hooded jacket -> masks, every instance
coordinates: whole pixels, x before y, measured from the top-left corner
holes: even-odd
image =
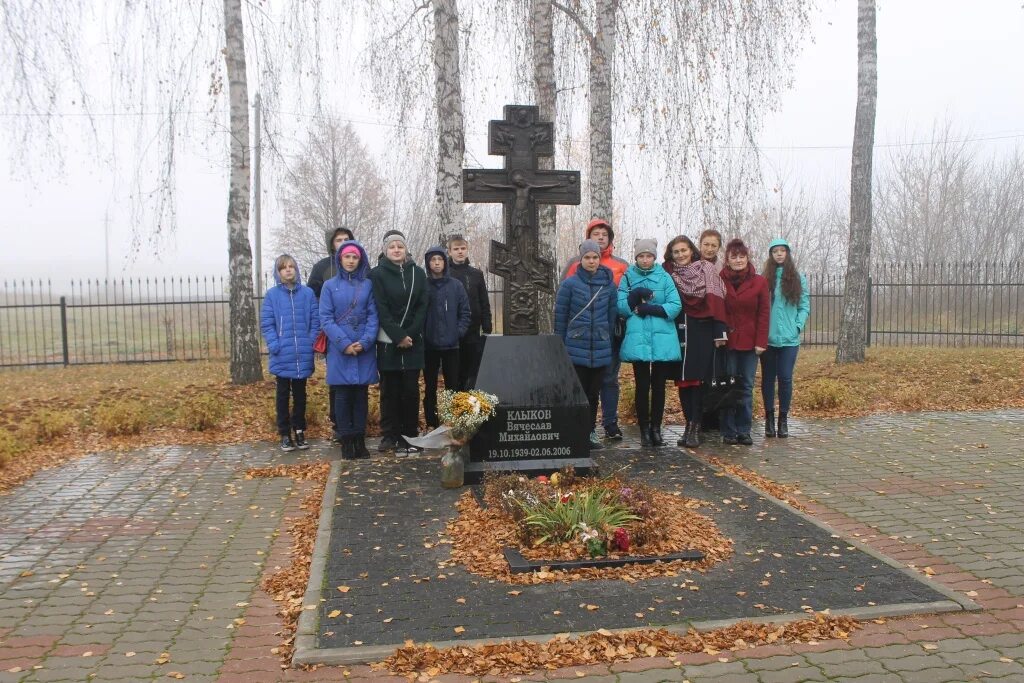
[[[767,280],[756,272],[752,264],[748,263],[747,268],[738,284],[733,281],[733,272],[728,266],[720,272],[726,291],[725,303],[729,328],[727,348],[737,351],[751,351],[756,347],[767,348],[770,306]]]
[[[479,337],[481,333],[486,334],[492,334],[492,314],[489,296],[485,280],[482,271],[470,265],[468,257],[462,264],[456,264],[449,258],[448,274],[454,279],[462,283],[467,293],[470,309],[470,323],[464,335],[465,339],[472,341]]]
[[[422,369],[425,365],[423,332],[428,303],[427,276],[421,268],[407,261],[398,266],[386,258],[370,272],[380,327],[391,341],[378,343],[378,368],[380,372]],[[396,345],[407,336],[413,340],[413,345],[405,350]]]
[[[349,273],[341,267],[340,253],[335,257],[338,262],[335,276],[324,282],[319,303],[321,326],[328,338],[326,382],[330,385],[366,385],[378,382],[375,343],[379,328],[377,311],[369,278],[370,269],[366,253],[361,244],[355,241],[349,241],[344,244],[359,248],[360,261],[355,271]],[[363,350],[354,356],[345,354],[344,350],[356,342],[360,343]]]
[[[680,361],[681,357],[675,321],[683,307],[674,281],[662,267],[655,265],[649,270],[642,270],[634,264],[630,266],[619,283],[617,303],[619,315],[627,317],[626,330],[620,353],[622,362]],[[640,316],[631,310],[628,301],[630,290],[645,288],[654,292],[648,303],[662,306],[667,317],[651,315]]]
[[[609,232],[609,245],[602,250],[600,263],[611,271],[615,286],[619,285],[623,275],[630,266],[629,262],[613,255],[614,244],[614,232],[611,226],[607,223],[598,219],[594,219],[588,225],[584,233],[584,239],[590,239],[591,232],[597,227],[603,227]],[[570,260],[562,274],[563,281],[577,272],[580,260],[578,256]]]
[[[269,371],[275,376],[293,379],[305,379],[312,375],[314,366],[313,344],[320,330],[320,324],[315,295],[310,288],[301,284],[301,274],[296,263],[296,283],[290,287],[281,282],[279,271],[274,271],[275,285],[268,289],[261,305],[260,325],[269,353]]]
[[[806,279],[803,274],[799,275],[801,287],[801,295],[798,303],[794,304],[784,297],[781,290],[782,269],[777,267],[775,286],[771,298],[771,311],[768,335],[768,345],[777,347],[790,346],[799,346],[801,341],[801,334],[806,324],[810,311],[810,297]],[[791,252],[790,246],[785,239],[775,239],[769,246],[769,253],[775,246],[784,246]]]
[[[335,258],[335,252],[333,248],[333,242],[338,233],[348,233],[350,241],[355,238],[351,229],[342,226],[326,230],[324,233],[328,256],[315,264],[311,270],[308,285],[319,299],[324,282],[336,275],[339,269],[339,263]]]
[[[555,334],[562,338],[573,365],[595,368],[611,366],[613,358],[612,340],[613,328],[617,313],[617,294],[611,272],[607,267],[599,266],[596,272],[592,274],[581,268],[573,275],[563,281],[558,289],[555,303],[554,326]]]
[[[432,350],[449,350],[458,349],[460,340],[469,328],[471,320],[471,311],[469,297],[463,284],[449,276],[449,266],[445,250],[439,245],[426,250],[424,262],[428,285],[428,302],[424,331],[426,347]],[[446,264],[440,278],[434,278],[428,263],[433,255],[440,255]]]

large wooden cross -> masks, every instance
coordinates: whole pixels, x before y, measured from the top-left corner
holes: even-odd
[[[552,291],[555,276],[553,258],[540,253],[538,228],[539,222],[538,204],[578,205],[580,201],[580,174],[576,171],[538,170],[538,157],[554,155],[553,123],[538,121],[538,107],[506,104],[503,119],[489,121],[489,155],[505,156],[504,169],[463,169],[463,201],[467,203],[502,203],[504,207],[505,243],[491,240],[489,270],[505,279],[503,302],[503,333],[507,335],[534,335],[539,333],[538,291]]]

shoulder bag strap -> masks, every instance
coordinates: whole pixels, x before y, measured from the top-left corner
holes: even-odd
[[[597,297],[603,289],[603,285],[602,285],[588,302],[569,322],[567,326],[572,324],[575,320],[593,304]]]

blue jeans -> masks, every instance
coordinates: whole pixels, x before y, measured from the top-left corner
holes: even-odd
[[[619,380],[619,375],[621,364],[618,349],[614,349],[611,365],[606,368],[600,392],[600,401],[602,413],[602,424],[606,431],[611,427],[617,427],[618,423],[617,413],[620,393]]]
[[[734,437],[750,434],[752,422],[752,395],[753,383],[758,363],[758,357],[754,351],[739,351],[731,350],[728,355],[731,372],[739,377],[743,397],[738,405],[723,410],[721,414],[721,433],[723,437]]]
[[[788,413],[791,404],[793,381],[793,373],[799,350],[799,346],[791,346],[779,347],[769,346],[761,357],[762,381],[761,385],[763,402],[766,411],[773,411],[775,402],[775,385],[777,380],[779,397],[779,413]]]
[[[337,418],[336,435],[340,437],[347,437],[365,433],[368,408],[368,385],[335,385],[331,387],[335,394],[335,414]]]

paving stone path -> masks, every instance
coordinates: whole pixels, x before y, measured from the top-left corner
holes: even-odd
[[[165,680],[176,671],[188,681],[321,681],[381,677],[363,666],[322,668],[311,672],[284,670],[270,650],[280,641],[274,603],[257,587],[261,576],[286,563],[289,540],[281,520],[297,514],[305,489],[286,479],[245,480],[246,467],[321,459],[333,453],[324,445],[286,457],[267,444],[202,448],[155,448],[124,454],[96,454],[41,474],[0,499],[0,681],[122,681]],[[967,414],[917,414],[834,421],[796,422],[791,439],[758,441],[752,449],[709,443],[700,451],[757,471],[777,481],[797,484],[816,517],[979,602],[985,612],[886,620],[859,630],[849,642],[763,647],[736,653],[648,659],[621,664],[574,668],[521,677],[645,683],[659,681],[726,681],[760,683],[791,681],[1024,681],[1024,410]]]

